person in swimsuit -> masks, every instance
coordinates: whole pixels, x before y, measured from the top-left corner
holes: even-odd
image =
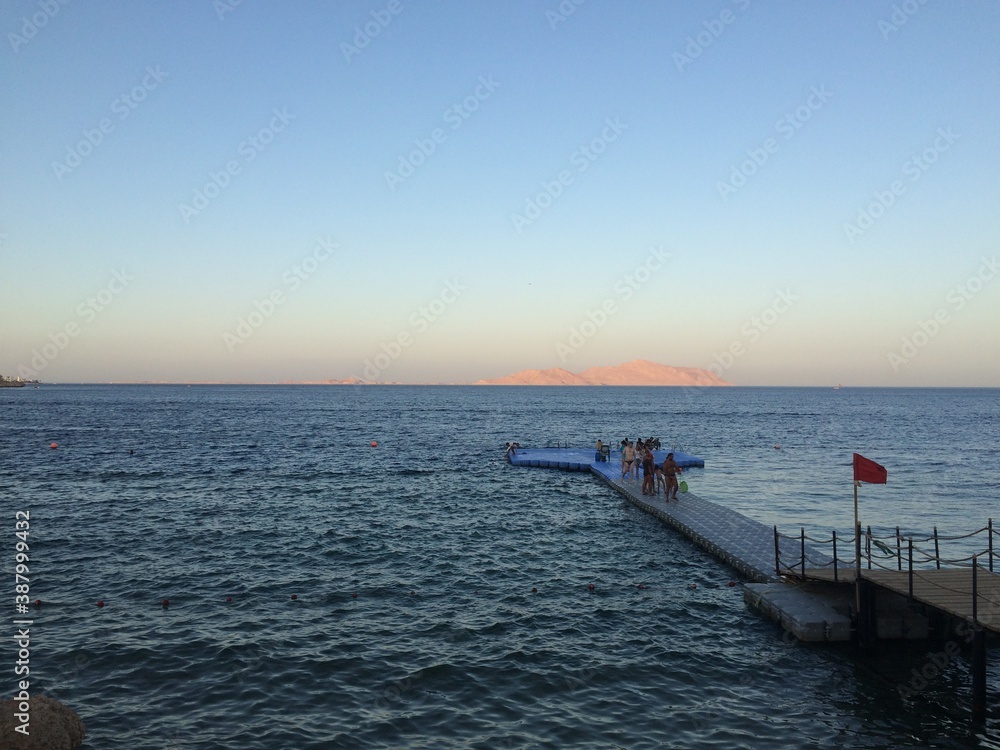
[[[622,452],[622,478],[632,471],[635,463],[635,450],[631,442],[627,442],[625,447]]]
[[[676,474],[682,473],[682,469],[677,465],[671,451],[664,460],[662,467],[666,480],[666,500],[673,499],[677,500],[677,493],[679,486]]]
[[[643,452],[642,465],[643,474],[642,495],[651,495],[655,494],[654,487],[655,476],[654,469],[654,461],[652,453],[647,447]]]

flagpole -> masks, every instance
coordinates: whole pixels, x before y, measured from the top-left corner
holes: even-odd
[[[857,630],[862,646],[868,646],[875,636],[875,629],[871,609],[872,604],[868,590],[868,585],[863,583],[861,560],[861,528],[858,507],[858,486],[863,482],[886,484],[887,474],[885,467],[855,452],[853,458],[855,537],[856,575],[856,605],[858,618]],[[869,557],[869,568],[871,562]]]
[[[861,569],[861,529],[859,520],[858,503],[858,487],[859,483],[856,478],[853,483],[854,491],[854,512],[855,540],[856,574],[855,586],[856,592],[856,606],[857,620],[856,627],[859,638],[862,644],[867,644],[867,635],[862,613],[862,592]]]
[[[856,568],[860,576],[861,562],[861,551],[860,528],[858,502],[858,482],[856,479],[853,484],[854,486],[854,516],[855,536]]]

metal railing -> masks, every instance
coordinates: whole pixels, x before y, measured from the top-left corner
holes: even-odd
[[[1000,534],[990,517],[986,526],[966,534],[956,535],[942,535],[935,526],[932,534],[925,537],[903,536],[897,526],[893,535],[876,536],[869,525],[861,538],[861,565],[870,570],[874,568],[901,571],[906,567],[910,574],[910,587],[912,593],[912,573],[914,569],[950,567],[972,567],[974,572],[980,565],[993,573],[996,560],[1000,560],[999,545],[994,541]],[[792,576],[805,579],[807,570],[832,569],[834,581],[839,581],[843,570],[851,571],[859,567],[857,557],[854,553],[856,546],[856,536],[838,536],[835,530],[829,538],[817,538],[807,534],[802,527],[798,536],[782,535],[774,525],[775,573],[780,576]],[[986,535],[986,547],[963,556],[948,558],[941,555],[941,543],[975,538],[981,535]],[[787,547],[796,542],[797,557],[789,558]],[[851,553],[850,557],[842,558],[839,553],[846,547]],[[784,554],[782,548],[782,540],[788,540]],[[984,565],[981,559],[985,557],[988,562]]]

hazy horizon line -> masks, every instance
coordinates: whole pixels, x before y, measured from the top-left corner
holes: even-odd
[[[729,383],[724,385],[706,384],[697,385],[691,384],[658,385],[648,384],[507,384],[464,382],[361,382],[353,383],[314,381],[190,381],[186,380],[166,381],[124,381],[42,381],[34,385],[56,385],[149,386],[166,385],[189,386],[306,386],[329,387],[474,387],[501,388],[690,388],[707,389],[748,388],[814,388],[834,390],[859,389],[970,389],[991,390],[1000,389],[1000,386],[982,385],[868,385],[790,384],[743,384]]]

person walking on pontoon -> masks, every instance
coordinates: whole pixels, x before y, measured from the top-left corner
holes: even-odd
[[[655,495],[655,476],[654,459],[651,451],[648,447],[643,450],[642,457],[642,468],[643,474],[642,495]]]
[[[682,469],[677,465],[674,459],[674,455],[672,452],[667,454],[662,466],[662,469],[666,479],[666,484],[665,501],[672,499],[676,500],[679,486],[676,474],[682,473]]]
[[[626,444],[622,451],[622,478],[624,479],[627,474],[631,472],[635,463],[635,450],[631,442],[626,442]]]

